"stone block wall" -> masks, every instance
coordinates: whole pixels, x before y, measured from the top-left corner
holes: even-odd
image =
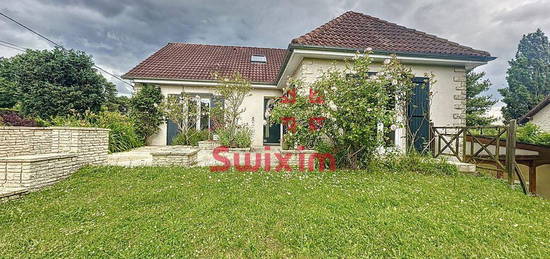
[[[0,157],[5,157],[25,155],[30,155],[47,153],[51,153],[52,141],[51,134],[52,130],[48,128],[26,127],[0,127]]]
[[[109,130],[98,128],[45,127],[0,127],[0,188],[22,188],[33,190],[56,182],[67,177],[79,168],[85,165],[99,165],[107,162]]]
[[[77,154],[82,165],[90,164],[97,165],[105,163],[108,151],[108,138],[109,130],[100,128],[53,127],[0,127],[0,157],[9,157],[57,153],[62,153]]]
[[[46,155],[37,155],[2,158],[0,158],[0,186],[7,188],[24,188],[28,190],[34,190],[57,182],[67,177],[78,168],[77,156],[70,154],[62,154],[60,155],[52,154]]]
[[[153,165],[158,166],[177,166],[190,167],[194,166],[197,162],[197,155],[200,150],[196,150],[178,151],[164,151],[151,153],[153,160]]]
[[[109,130],[100,128],[83,128],[61,127],[51,127],[52,133],[52,144],[51,153],[64,153],[77,154],[79,163],[82,165],[97,165],[104,164],[106,161],[108,152],[109,136]]]
[[[454,103],[453,119],[454,121],[453,126],[466,126],[466,70],[463,68],[454,68],[455,75],[453,78],[453,82],[455,89],[455,93],[453,97],[455,104]]]

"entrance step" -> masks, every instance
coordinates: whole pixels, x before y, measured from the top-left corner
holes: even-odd
[[[448,157],[446,157],[449,163],[453,165],[455,165],[459,172],[466,173],[475,173],[477,168],[475,164],[460,162],[456,157],[452,156]]]

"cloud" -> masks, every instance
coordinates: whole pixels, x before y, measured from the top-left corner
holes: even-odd
[[[381,1],[374,0],[362,1],[339,0],[271,1],[246,0],[220,1],[189,0],[185,1],[127,0],[112,1],[108,0],[91,1],[81,0],[21,0],[11,2],[0,9],[25,24],[67,47],[85,51],[93,56],[97,64],[119,75],[127,71],[168,42],[191,42],[195,43],[286,48],[291,39],[306,33],[348,10],[361,12],[479,49],[486,50],[499,59],[477,69],[485,72],[494,85],[487,94],[500,99],[497,89],[506,86],[505,75],[509,60],[514,56],[518,43],[522,36],[539,28],[550,33],[550,17],[546,14],[550,7],[549,1],[484,0],[466,1],[457,0]],[[30,48],[52,48],[48,43],[5,19],[0,19],[0,39]],[[18,52],[0,46],[0,56],[12,56]],[[130,93],[122,84],[113,79],[121,93]]]

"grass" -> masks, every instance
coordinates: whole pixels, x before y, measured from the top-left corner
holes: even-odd
[[[235,172],[213,173],[207,169],[151,168],[89,167],[81,170],[68,179],[48,189],[30,194],[22,199],[0,204],[0,257],[128,257],[209,256],[322,257],[327,256],[424,257],[428,256],[477,257],[547,257],[550,253],[550,202],[523,195],[520,191],[510,189],[502,182],[491,178],[466,175],[451,176],[411,173],[376,173],[339,171],[330,173],[251,173]]]

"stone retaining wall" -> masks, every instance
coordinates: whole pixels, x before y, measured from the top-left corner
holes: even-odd
[[[72,154],[48,154],[46,155],[36,155],[2,158],[0,158],[0,186],[7,188],[25,188],[29,190],[34,190],[52,184],[65,178],[78,169],[78,159],[76,155]]]
[[[79,168],[85,165],[97,165],[104,164],[107,158],[109,130],[100,128],[47,127],[0,127],[0,189],[15,188],[24,188],[30,190],[34,190],[43,186],[49,185],[67,177]]]

